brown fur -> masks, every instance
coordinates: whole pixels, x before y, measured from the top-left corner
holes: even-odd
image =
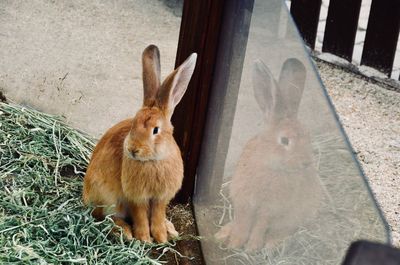
[[[181,187],[183,176],[183,163],[180,151],[173,137],[173,127],[170,121],[173,109],[180,99],[176,102],[175,94],[184,93],[194,68],[195,59],[193,55],[168,77],[166,81],[160,86],[159,76],[160,72],[159,61],[159,51],[154,45],[150,45],[143,53],[143,67],[144,99],[142,109],[138,111],[134,118],[122,121],[108,130],[100,140],[95,148],[84,179],[83,199],[85,204],[97,206],[92,214],[97,218],[101,219],[107,214],[112,214],[115,223],[123,228],[124,233],[127,239],[132,239],[132,232],[130,226],[125,220],[130,217],[134,223],[133,234],[135,238],[149,242],[151,234],[157,242],[167,242],[167,233],[176,237],[177,233],[173,225],[166,218],[165,211],[169,202]],[[153,134],[154,127],[159,127],[159,133]]]

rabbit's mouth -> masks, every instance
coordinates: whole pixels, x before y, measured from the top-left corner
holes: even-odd
[[[275,160],[275,163],[270,163],[268,167],[269,169],[274,171],[276,172],[293,173],[297,173],[312,168],[314,169],[315,167],[313,163],[309,161],[298,162],[290,161],[279,161],[277,164]]]
[[[139,161],[142,162],[146,162],[155,160],[154,158],[138,155],[133,155],[132,152],[127,151],[126,153],[125,151],[126,156],[131,160]]]
[[[146,148],[130,145],[128,143],[128,137],[126,137],[124,141],[123,150],[125,152],[123,152],[126,157],[132,160],[135,160],[144,162],[146,161],[153,160],[150,154],[149,150],[145,149]]]
[[[125,153],[129,159],[144,162],[153,160],[157,160],[150,156],[144,155],[143,155],[141,150],[137,149],[133,150],[128,150],[128,148],[126,148]]]
[[[126,149],[125,153],[129,159],[136,160],[138,160],[138,157],[133,155],[132,153],[127,150]]]
[[[129,159],[143,162],[154,161],[156,161],[164,159],[164,157],[159,155],[149,154],[150,153],[149,151],[147,155],[146,152],[141,149],[138,149],[134,151],[131,150],[131,151],[127,148],[125,148],[125,154]]]
[[[129,158],[133,160],[139,161],[142,162],[146,162],[154,160],[154,159],[147,158],[143,157],[136,157],[130,156]]]

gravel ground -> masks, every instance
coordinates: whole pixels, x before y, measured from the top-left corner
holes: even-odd
[[[386,89],[385,85],[371,81],[330,64],[318,61],[317,65],[322,79],[339,116],[341,122],[357,155],[377,201],[381,208],[391,229],[392,241],[395,246],[400,247],[400,131],[400,93]]]

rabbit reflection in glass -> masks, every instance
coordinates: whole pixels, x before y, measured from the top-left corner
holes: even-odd
[[[272,248],[294,233],[301,226],[316,215],[321,201],[322,191],[318,173],[314,165],[311,141],[307,131],[300,122],[297,117],[306,77],[306,70],[304,66],[299,60],[292,58],[285,61],[282,67],[279,80],[275,80],[269,70],[263,62],[259,60],[255,62],[253,72],[253,87],[256,101],[264,114],[265,126],[261,132],[247,142],[236,166],[229,189],[229,193],[233,207],[234,215],[232,220],[221,228],[215,236],[219,240],[225,242],[230,248],[244,248],[249,251],[255,251],[264,248]]]

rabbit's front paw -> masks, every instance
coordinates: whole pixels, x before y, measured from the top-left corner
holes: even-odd
[[[150,235],[149,229],[147,228],[136,227],[134,230],[134,237],[139,240],[149,243],[153,242],[152,241]]]
[[[241,231],[236,232],[238,233],[231,233],[231,234],[228,246],[231,248],[242,248],[243,246],[246,242],[248,238],[248,233]]]
[[[157,242],[159,243],[163,243],[167,242],[167,228],[165,222],[163,222],[163,223],[155,225],[154,224],[151,228],[151,231],[152,235]]]
[[[263,234],[256,235],[252,234],[252,235],[249,239],[245,247],[245,249],[249,252],[254,252],[258,251],[264,247],[265,241]]]

